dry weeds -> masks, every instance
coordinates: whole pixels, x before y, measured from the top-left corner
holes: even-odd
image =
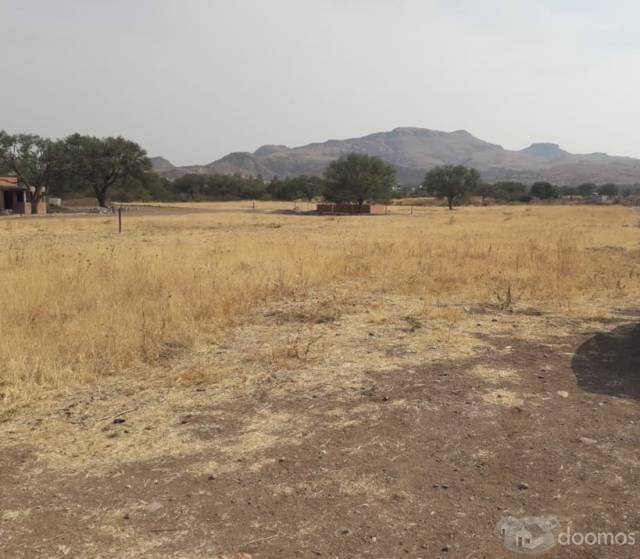
[[[0,220],[0,284],[3,288],[0,321],[0,398],[14,402],[41,386],[62,388],[115,375],[167,369],[166,364],[224,342],[234,326],[250,323],[270,303],[323,290],[323,297],[289,317],[284,307],[282,319],[291,323],[291,331],[245,353],[245,358],[280,366],[287,362],[311,361],[331,345],[324,330],[363,294],[383,299],[386,294],[410,299],[402,328],[428,337],[444,347],[454,342],[470,319],[466,310],[470,305],[498,311],[530,307],[582,318],[604,317],[613,303],[622,306],[640,300],[640,232],[637,212],[619,207],[557,207],[463,208],[452,214],[441,208],[422,208],[413,215],[393,215],[376,218],[327,218],[254,212],[244,203],[199,206],[213,211],[181,215],[125,215],[125,233],[118,235],[113,217],[56,217]],[[386,323],[385,307],[370,306],[372,326]],[[181,381],[201,380],[204,373],[193,369],[181,372]],[[208,355],[205,374],[215,374],[215,360]]]

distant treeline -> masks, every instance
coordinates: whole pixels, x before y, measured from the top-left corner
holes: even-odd
[[[200,175],[196,174],[186,175],[173,181],[149,174],[144,181],[139,181],[125,185],[125,189],[113,190],[112,199],[121,201],[153,199],[163,201],[217,201],[250,199],[255,200],[291,200],[304,199],[311,200],[322,195],[325,185],[323,178],[312,176],[305,176],[283,179],[276,178],[269,182],[264,181],[261,177],[254,178],[237,175]]]
[[[292,178],[276,178],[269,182],[260,178],[244,177],[237,175],[187,175],[171,181],[154,173],[148,173],[142,180],[138,178],[128,180],[120,187],[113,190],[111,198],[115,201],[201,201],[254,200],[271,200],[290,201],[303,199],[309,201],[322,197],[326,189],[326,179],[316,176],[303,176]],[[591,199],[595,197],[626,198],[640,191],[640,185],[624,186],[609,183],[601,185],[587,183],[577,186],[559,186],[546,182],[537,182],[530,186],[523,183],[512,181],[502,181],[494,183],[481,182],[473,190],[467,193],[467,200],[473,197],[480,198],[482,202],[513,203],[529,203],[535,200],[553,200],[563,198],[576,198]],[[399,198],[421,197],[430,194],[421,186],[397,186],[392,192],[392,197]],[[92,190],[86,189],[82,191],[62,191],[59,195],[72,197],[91,196]]]
[[[147,200],[170,201],[217,201],[251,199],[260,200],[312,200],[322,197],[326,189],[326,182],[323,177],[313,176],[303,176],[292,178],[276,178],[268,182],[259,177],[253,178],[236,175],[186,175],[172,181],[152,173],[147,176],[145,181],[133,180],[121,188],[113,190],[112,199],[119,201]],[[625,198],[640,191],[640,185],[630,186],[622,186],[610,183],[601,185],[587,183],[577,186],[559,186],[546,182],[537,182],[530,186],[523,183],[512,181],[502,181],[494,183],[480,182],[475,189],[467,193],[467,198],[478,197],[484,202],[494,201],[501,203],[529,203],[535,200],[551,200],[563,198],[577,198],[590,199],[598,196],[612,198]],[[397,198],[419,197],[427,195],[424,186],[397,186],[392,193],[392,197]],[[90,195],[90,192],[83,192],[76,195]]]
[[[623,186],[610,183],[598,185],[594,183],[586,183],[576,186],[560,186],[541,181],[529,186],[523,183],[515,181],[499,181],[494,183],[480,182],[465,193],[467,198],[478,197],[484,202],[491,201],[502,203],[529,203],[535,200],[553,200],[563,198],[576,198],[591,199],[595,197],[620,198],[625,198],[640,192],[640,185]],[[425,188],[422,184],[418,186],[405,186],[397,188],[396,197],[403,198],[419,197],[425,195]]]

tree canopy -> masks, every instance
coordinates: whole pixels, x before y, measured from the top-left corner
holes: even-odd
[[[530,191],[530,195],[541,200],[545,200],[558,198],[560,195],[559,189],[555,186],[548,182],[541,181],[534,183],[531,187]]]
[[[602,185],[598,188],[598,194],[605,196],[616,196],[619,194],[619,190],[618,186],[614,184],[609,183]]]
[[[31,189],[31,202],[34,210],[40,200],[48,194],[51,187],[61,177],[65,161],[62,142],[54,141],[31,134],[20,134],[12,135],[0,130],[0,170],[14,174],[20,182]]]
[[[577,189],[579,195],[583,197],[589,197],[596,193],[597,187],[594,183],[584,183],[579,185]]]
[[[106,206],[108,192],[113,186],[122,185],[128,178],[141,179],[146,171],[151,170],[151,163],[147,156],[146,151],[136,143],[121,137],[113,137],[101,138],[73,134],[65,139],[64,143],[66,156],[65,173],[76,180],[81,180],[92,188],[99,205]]]
[[[446,165],[437,167],[427,173],[423,185],[424,190],[429,194],[438,197],[446,199],[449,209],[453,209],[454,204],[458,203],[466,196],[476,191],[480,182],[480,175],[478,171],[474,169],[461,166]]]
[[[283,179],[276,177],[267,185],[266,189],[272,199],[279,200],[295,200],[301,198],[311,201],[323,193],[326,185],[322,177],[305,175]]]
[[[326,184],[324,196],[329,202],[357,202],[360,206],[365,202],[374,202],[387,201],[391,196],[392,190],[396,180],[394,169],[377,156],[354,153],[344,156],[330,164],[325,173]]]

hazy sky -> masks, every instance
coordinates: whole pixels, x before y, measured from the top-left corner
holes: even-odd
[[[0,0],[1,41],[0,56],[0,129],[35,132],[56,137],[76,131],[99,136],[122,134],[141,143],[151,155],[164,155],[176,164],[207,163],[231,151],[248,151],[270,142],[297,145],[334,138],[354,137],[399,126],[417,126],[445,130],[466,129],[478,137],[517,150],[535,141],[553,141],[574,152],[603,151],[640,158],[640,2],[633,0]]]

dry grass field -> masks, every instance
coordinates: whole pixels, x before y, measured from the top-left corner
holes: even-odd
[[[640,305],[640,213],[621,207],[555,206],[464,208],[451,212],[439,207],[390,208],[390,215],[375,217],[323,217],[291,213],[292,204],[245,202],[134,207],[124,212],[124,232],[118,235],[116,217],[79,215],[0,219],[2,308],[0,315],[0,518],[0,550],[10,557],[207,557],[242,552],[254,557],[503,557],[492,530],[501,515],[551,512],[585,525],[627,526],[637,520],[638,497],[632,490],[640,480],[637,360],[637,310]],[[562,549],[565,557],[596,557],[594,550]]]
[[[235,212],[148,216],[125,215],[125,232],[118,236],[114,217],[10,219],[0,221],[0,237],[5,248],[0,254],[0,283],[3,289],[3,308],[0,317],[0,361],[6,365],[0,378],[4,393],[19,394],[38,385],[66,385],[124,373],[140,365],[152,365],[168,352],[193,349],[215,341],[226,327],[248,319],[264,304],[321,287],[347,298],[352,295],[336,288],[343,282],[350,282],[355,295],[393,293],[418,297],[424,303],[423,316],[455,323],[467,305],[532,306],[576,316],[599,315],[614,305],[637,302],[640,295],[640,256],[638,216],[622,208],[518,207],[463,209],[452,213],[436,207],[412,216],[394,215],[381,218],[329,218],[249,213],[249,203],[200,204],[199,208],[248,210]],[[279,204],[263,203],[268,211]]]

